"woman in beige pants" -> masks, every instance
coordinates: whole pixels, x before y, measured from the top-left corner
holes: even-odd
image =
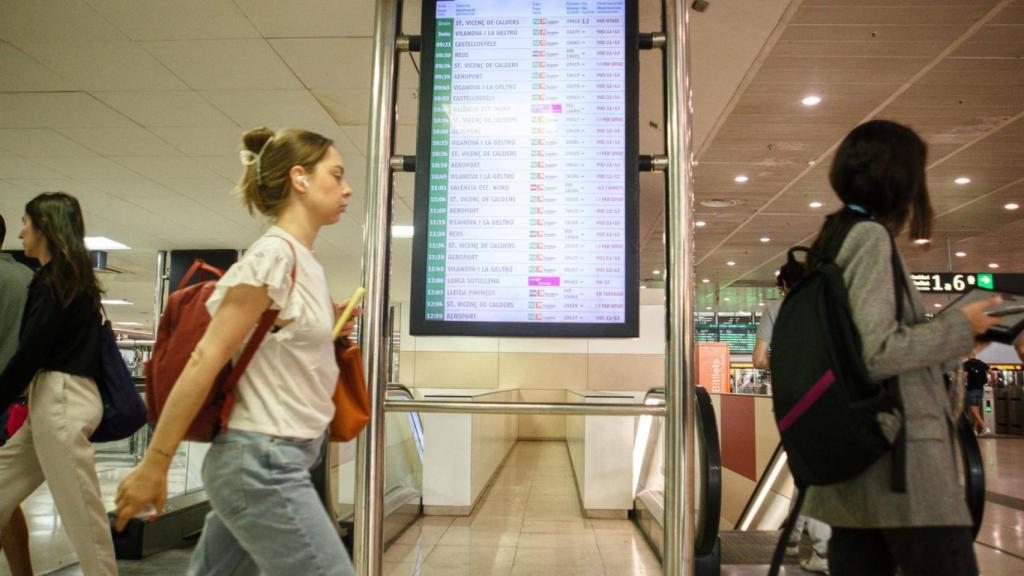
[[[101,500],[92,444],[88,440],[102,417],[102,404],[95,380],[100,372],[100,291],[84,243],[85,229],[78,200],[64,193],[44,193],[26,204],[21,237],[27,255],[38,259],[42,266],[32,281],[21,327],[18,349],[0,376],[0,411],[28,389],[29,418],[0,451],[0,525],[5,524],[19,503],[46,481],[85,576],[117,574],[107,514]]]

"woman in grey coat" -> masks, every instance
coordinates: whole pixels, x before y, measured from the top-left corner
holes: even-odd
[[[839,484],[809,487],[803,513],[833,526],[829,563],[833,576],[895,574],[898,568],[903,575],[977,575],[977,570],[956,436],[955,414],[942,375],[980,345],[975,338],[997,322],[983,313],[999,300],[976,302],[927,322],[917,294],[904,294],[904,321],[897,322],[890,234],[897,235],[909,221],[911,238],[929,238],[933,216],[925,180],[927,147],[911,129],[888,121],[875,120],[856,127],[842,143],[831,166],[830,183],[845,207],[827,219],[815,244],[820,249],[851,219],[859,219],[846,238],[836,260],[844,272],[852,314],[860,336],[865,363],[872,379],[878,381],[898,375],[906,428],[906,492],[893,492],[890,472],[892,459],[884,456],[857,477]],[[900,423],[894,416],[879,423],[891,441],[896,437]]]

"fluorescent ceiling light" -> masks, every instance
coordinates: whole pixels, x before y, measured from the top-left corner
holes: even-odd
[[[659,270],[654,270],[651,272],[655,275],[657,275],[661,273],[661,271]]]
[[[814,95],[810,95],[802,99],[802,104],[806,106],[815,106],[819,104],[822,100],[821,96]]]
[[[997,263],[989,263],[988,266],[990,268],[995,269],[999,268],[999,264]]]
[[[703,280],[702,278],[702,283],[710,283],[710,279],[706,278],[704,278]]]
[[[821,208],[823,205],[822,203],[818,201],[814,201],[809,204],[809,207],[813,209]]]
[[[962,258],[967,256],[967,253],[962,251],[959,251],[955,253],[956,258],[957,257]]]
[[[118,326],[133,326],[138,327],[146,325],[143,323],[132,321],[118,321],[113,323],[113,325]]]
[[[729,261],[725,263],[727,264],[725,265],[730,266],[735,266],[736,264],[737,263],[733,261]]]
[[[954,182],[959,185],[964,185],[968,184],[972,181],[970,178],[966,177],[959,177],[954,180]]]
[[[761,237],[760,240],[761,243],[766,243],[770,242],[770,238],[768,237]]]
[[[705,227],[706,226],[706,222],[701,220],[699,220],[695,222],[695,226],[699,228]]]
[[[935,303],[932,305],[936,308],[942,308],[942,304],[940,303]]]
[[[1019,204],[1015,203],[1008,203],[1003,207],[1007,210],[1011,210],[1010,211],[1019,209]]]
[[[85,237],[85,243],[88,250],[129,250],[132,249],[128,246],[108,238],[100,236],[95,237]]]
[[[414,227],[410,225],[392,225],[392,236],[395,238],[412,238],[414,234]]]
[[[641,283],[640,289],[647,289],[647,286],[642,284]]]
[[[725,297],[724,299],[723,297],[723,301],[728,302],[730,301],[730,298],[729,297]]]
[[[102,305],[111,305],[115,306],[120,305],[133,305],[132,302],[125,299],[104,299],[100,301]]]
[[[930,243],[931,241],[930,239],[922,238],[914,240],[914,243],[920,246],[921,245],[925,245]]]
[[[740,183],[744,183],[748,181],[749,180],[748,176],[744,175],[737,175],[734,179],[735,182]]]

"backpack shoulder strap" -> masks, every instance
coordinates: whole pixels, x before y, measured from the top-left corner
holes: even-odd
[[[229,398],[222,406],[220,417],[221,430],[227,429],[228,422],[234,403],[233,393],[236,386],[259,346],[271,330],[281,311],[269,308],[263,312],[258,324],[238,360],[233,366],[221,389]],[[291,272],[291,286],[289,290],[289,297],[294,289],[297,278],[297,255],[291,242],[282,236],[270,235],[281,239],[287,243],[293,254],[293,260]]]

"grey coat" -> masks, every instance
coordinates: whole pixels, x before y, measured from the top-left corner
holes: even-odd
[[[906,418],[907,458],[907,492],[898,493],[891,491],[890,456],[885,456],[856,478],[834,485],[808,488],[803,514],[835,526],[851,528],[875,528],[970,525],[952,405],[942,377],[944,371],[955,367],[959,359],[972,351],[973,334],[965,315],[951,309],[928,323],[915,290],[912,298],[905,297],[905,318],[902,326],[897,324],[889,235],[879,223],[863,222],[854,226],[844,242],[836,261],[843,268],[854,321],[860,333],[865,361],[871,378],[880,380],[897,374]],[[892,418],[882,424],[891,439],[898,430],[898,420]]]

